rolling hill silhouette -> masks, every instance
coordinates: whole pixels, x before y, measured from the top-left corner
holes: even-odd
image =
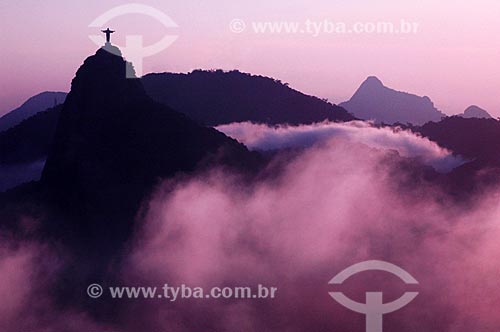
[[[22,122],[14,127],[0,133],[0,192],[14,187],[20,184],[39,179],[54,135],[62,104],[51,109],[40,112]]]
[[[236,71],[229,72],[215,71],[195,71],[189,74],[153,74],[147,75],[141,79],[147,93],[157,96],[157,101],[168,106],[173,105],[175,110],[194,118],[198,123],[212,125],[236,121],[252,121],[270,124],[283,123],[297,124],[317,122],[325,120],[340,121],[347,121],[355,118],[343,109],[315,97],[308,96],[292,89],[274,79],[241,73]],[[56,123],[60,113],[60,109],[50,109],[43,115],[30,117],[26,122],[14,127],[9,133],[3,136],[3,140],[0,144],[2,155],[0,159],[0,166],[10,166],[14,164],[43,159],[47,157],[50,143],[55,134]]]
[[[0,118],[0,132],[4,131],[11,128],[39,112],[44,111],[59,104],[63,103],[66,97],[67,93],[63,92],[55,92],[45,91],[30,98],[19,107],[9,112]]]
[[[170,106],[197,121],[206,125],[214,126],[227,123],[249,121],[258,123],[275,124],[302,124],[320,122],[325,120],[336,121],[349,121],[355,118],[342,108],[315,97],[306,95],[289,87],[277,80],[267,77],[252,75],[235,71],[225,72],[221,70],[213,71],[196,70],[188,74],[182,74],[166,73],[145,75],[142,79],[146,92],[154,99]]]
[[[447,148],[454,152],[472,160],[478,160],[484,163],[500,165],[500,121],[493,119],[465,118],[457,116],[446,118],[439,122],[431,122],[415,129],[414,130],[436,142],[443,147]]]
[[[465,110],[464,113],[458,115],[465,118],[476,118],[491,119],[492,117],[487,111],[475,105],[472,105]]]
[[[471,196],[482,193],[496,186],[500,183],[500,121],[493,119],[465,118],[458,116],[455,116],[446,118],[439,122],[430,122],[420,127],[411,127],[412,130],[436,142],[441,146],[450,150],[462,156],[469,161],[465,164],[454,169],[447,177],[444,183],[450,192],[457,197],[464,197]]]
[[[132,191],[137,194],[131,211],[137,208],[137,203],[156,179],[170,176],[178,170],[193,170],[205,155],[217,155],[215,147],[230,139],[212,129],[204,128],[184,115],[154,101],[147,95],[141,83],[150,84],[150,89],[157,89],[160,96],[168,96],[170,91],[173,97],[163,98],[163,102],[170,100],[185,108],[195,112],[202,103],[193,96],[200,94],[205,97],[211,106],[197,113],[200,121],[213,121],[217,119],[237,117],[241,120],[248,119],[249,114],[238,116],[236,112],[221,114],[214,105],[235,105],[230,97],[235,94],[239,104],[249,95],[242,85],[235,84],[230,93],[220,96],[221,87],[199,92],[201,82],[216,81],[244,81],[251,85],[270,84],[282,92],[270,105],[280,105],[288,103],[287,94],[300,95],[298,99],[311,100],[319,105],[334,107],[318,99],[302,95],[270,79],[234,72],[205,72],[199,71],[189,74],[151,74],[141,80],[122,81],[116,72],[121,65],[109,60],[100,50],[95,56],[89,58],[79,71],[73,82],[72,93],[67,102],[57,130],[58,134],[54,143],[44,177],[44,182],[51,178],[49,187],[60,188],[62,201],[72,198],[76,203],[81,193],[94,191],[101,182],[110,181],[109,187],[119,192],[125,177],[131,180],[130,186],[136,185]],[[458,183],[484,167],[495,167],[499,165],[500,146],[494,142],[500,142],[500,123],[493,119],[450,117],[437,122],[430,122],[420,127],[411,126],[407,127],[472,161],[460,168],[465,173],[453,180]],[[34,167],[42,167],[56,132],[56,126],[62,106],[37,114],[0,135],[0,168],[12,170],[16,167],[27,167],[31,173],[36,173]],[[68,191],[61,189],[79,179],[76,175],[92,173],[84,167],[90,165],[99,169],[113,169],[115,173],[94,174],[94,178],[86,179]],[[374,77],[366,83],[377,91],[387,89]],[[119,170],[130,163],[131,169],[137,168],[142,171],[131,174]],[[229,146],[246,155],[245,149],[232,140]],[[109,62],[114,69],[103,77]],[[9,188],[22,182],[9,181]],[[179,146],[174,146],[165,142],[179,141]],[[208,119],[211,112],[215,113],[212,120]],[[183,135],[191,131],[197,135]],[[304,121],[310,121],[309,113]],[[30,177],[19,177],[20,181]],[[83,156],[93,158],[84,160]],[[228,158],[234,162],[237,158]],[[110,192],[103,196],[112,196]],[[93,189],[85,188],[94,185]]]
[[[55,132],[62,105],[58,105],[45,111],[40,112],[22,122],[14,127],[0,133],[0,165],[11,165],[34,162],[34,161],[46,158]]]

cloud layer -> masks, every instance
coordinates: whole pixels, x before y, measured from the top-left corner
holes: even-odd
[[[277,150],[285,148],[294,148],[298,147],[305,148],[332,139],[339,139],[364,144],[373,148],[394,150],[404,157],[418,159],[425,164],[433,166],[437,171],[446,172],[464,163],[463,159],[452,155],[450,151],[440,147],[435,143],[426,138],[421,137],[409,131],[385,127],[381,128],[375,127],[368,122],[358,121],[344,123],[326,122],[308,125],[294,126],[277,126],[273,127],[262,124],[254,124],[249,122],[226,124],[215,128],[245,144],[251,150]]]
[[[352,278],[337,288],[327,284],[330,279],[346,267],[367,260],[378,259],[393,263],[408,271],[419,281],[417,298],[406,307],[384,317],[384,331],[497,332],[500,321],[497,313],[500,297],[498,278],[500,267],[497,258],[500,254],[500,210],[497,192],[483,193],[466,206],[451,200],[436,187],[415,178],[412,187],[402,186],[409,175],[387,149],[375,149],[343,139],[330,139],[303,150],[280,164],[284,166],[251,183],[228,171],[216,168],[206,173],[167,181],[161,185],[146,206],[122,265],[117,269],[120,285],[138,286],[187,285],[194,287],[254,286],[261,284],[278,288],[277,299],[183,300],[173,302],[162,300],[112,300],[108,305],[114,309],[94,316],[77,305],[73,308],[61,308],[54,303],[52,295],[59,286],[55,281],[61,268],[79,263],[62,258],[61,252],[42,242],[19,241],[6,234],[0,253],[0,330],[7,331],[31,330],[36,331],[156,331],[187,332],[204,330],[217,331],[364,331],[364,316],[350,311],[332,300],[327,292],[337,290],[362,303],[367,291],[383,291],[385,301],[394,300],[409,288],[400,281],[382,272],[369,272]],[[82,302],[92,306],[102,302],[88,300],[82,284]]]
[[[249,185],[227,172],[217,171],[185,181],[166,183],[151,202],[142,231],[137,234],[137,244],[126,266],[129,283],[133,280],[148,284],[184,284],[200,286],[244,286],[262,284],[279,287],[278,298],[274,300],[187,301],[173,304],[157,303],[141,303],[140,320],[126,322],[137,328],[146,320],[150,330],[194,331],[203,328],[219,331],[317,331],[364,331],[364,317],[340,306],[329,297],[328,292],[333,290],[328,281],[336,274],[352,264],[371,259],[385,260],[400,266],[412,274],[420,283],[417,289],[421,294],[406,307],[385,317],[385,331],[496,331],[500,321],[494,310],[500,302],[497,278],[500,268],[496,258],[500,253],[499,236],[500,209],[496,203],[498,195],[492,193],[478,198],[473,208],[466,208],[447,200],[437,188],[420,183],[417,188],[402,189],[398,184],[408,175],[387,158],[387,152],[334,140],[305,151],[287,165],[285,170],[277,176]],[[400,297],[407,287],[389,275],[377,272],[354,278],[343,286],[342,292],[362,303],[366,291],[383,291],[386,302]]]

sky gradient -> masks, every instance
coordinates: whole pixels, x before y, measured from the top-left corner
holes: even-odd
[[[190,0],[181,1],[149,0],[141,2],[154,7],[169,15],[180,27],[167,29],[154,19],[141,15],[129,15],[113,19],[108,25],[117,30],[112,39],[117,45],[124,45],[125,35],[143,34],[145,45],[153,44],[167,33],[179,36],[176,42],[167,49],[144,60],[144,72],[184,72],[199,68],[238,69],[242,71],[274,77],[290,84],[293,88],[339,103],[348,99],[367,76],[376,75],[387,85],[396,89],[430,97],[439,109],[448,114],[460,113],[472,103],[482,107],[495,116],[500,116],[500,69],[498,63],[500,52],[500,4],[497,0],[459,1],[446,0],[439,2],[424,0],[418,2],[385,0],[318,1],[288,0],[240,2],[225,0],[210,1]],[[98,29],[87,27],[95,18],[111,8],[129,3],[125,1],[103,1],[91,0],[79,3],[59,0],[38,1],[30,0],[0,2],[0,44],[0,115],[18,106],[29,97],[42,91],[53,90],[68,91],[74,74],[85,58],[94,53],[97,47],[87,36],[97,33]],[[321,34],[316,37],[306,34],[256,34],[251,31],[251,21],[280,21],[303,22],[308,19],[317,21],[350,22],[390,21],[397,23],[402,19],[419,23],[419,33],[402,36],[379,34],[343,35]],[[230,31],[229,24],[235,18],[247,21],[247,30],[239,34]]]

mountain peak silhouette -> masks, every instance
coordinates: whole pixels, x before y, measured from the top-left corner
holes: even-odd
[[[382,82],[378,77],[374,76],[370,76],[362,83],[361,87],[365,88],[369,88],[384,87],[383,83]]]
[[[199,125],[184,115],[152,100],[145,93],[140,80],[126,78],[126,68],[130,65],[120,56],[101,48],[94,55],[87,58],[77,72],[61,112],[55,135],[42,176],[41,183],[63,214],[76,220],[77,235],[86,232],[102,247],[109,237],[111,243],[122,243],[130,233],[134,217],[140,206],[141,202],[161,179],[170,177],[179,172],[191,172],[201,165],[208,165],[218,162],[229,166],[251,165],[256,156],[239,143],[212,128],[207,128]]]
[[[465,110],[463,114],[459,115],[465,118],[478,118],[491,119],[492,117],[487,111],[475,105],[471,105],[473,106],[470,106]]]
[[[373,120],[378,123],[392,124],[397,123],[420,125],[430,121],[439,121],[445,115],[436,108],[430,98],[426,96],[422,97],[408,93],[395,90],[385,86],[380,79],[374,76],[370,76],[362,83],[349,101],[339,104],[339,106],[343,107],[357,117],[366,120]]]
[[[90,98],[90,100],[102,102],[104,101],[109,102],[117,98],[122,98],[122,93],[126,91],[133,96],[145,97],[144,89],[137,78],[127,78],[126,74],[133,69],[132,65],[124,60],[121,55],[121,51],[116,46],[108,45],[100,48],[94,55],[87,58],[77,72],[71,84],[72,96],[78,98]]]

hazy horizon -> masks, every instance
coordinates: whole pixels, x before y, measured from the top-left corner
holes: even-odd
[[[483,0],[473,4],[463,1],[445,1],[438,3],[427,0],[412,4],[389,1],[317,1],[314,5],[304,0],[266,2],[261,0],[246,5],[223,0],[215,4],[192,0],[181,3],[167,3],[157,0],[142,2],[165,13],[178,24],[178,28],[167,29],[153,19],[143,15],[128,15],[112,19],[108,25],[117,31],[111,40],[119,46],[124,45],[125,35],[143,34],[145,45],[153,44],[166,33],[178,35],[177,41],[167,49],[144,60],[144,72],[186,72],[196,69],[233,69],[276,78],[305,93],[328,99],[337,104],[348,100],[365,78],[373,75],[380,78],[386,86],[402,91],[430,97],[438,109],[447,114],[461,113],[470,105],[478,105],[495,116],[500,116],[500,95],[495,91],[500,82],[500,72],[496,67],[500,43],[496,35],[500,27],[497,17],[500,12],[500,3],[490,0]],[[4,31],[16,31],[1,36],[2,47],[0,69],[2,73],[0,92],[0,115],[20,106],[26,99],[42,91],[69,91],[71,80],[84,59],[99,48],[87,37],[99,30],[87,27],[95,18],[114,7],[125,3],[117,1],[88,1],[84,5],[56,0],[43,3],[31,0],[21,0],[0,12],[1,25]],[[418,33],[405,35],[375,34],[321,34],[315,37],[307,34],[271,33],[254,33],[250,28],[251,22],[303,22],[309,19],[316,21],[351,22],[406,21],[419,23]],[[234,18],[247,21],[247,30],[241,33],[230,32],[230,24]]]

